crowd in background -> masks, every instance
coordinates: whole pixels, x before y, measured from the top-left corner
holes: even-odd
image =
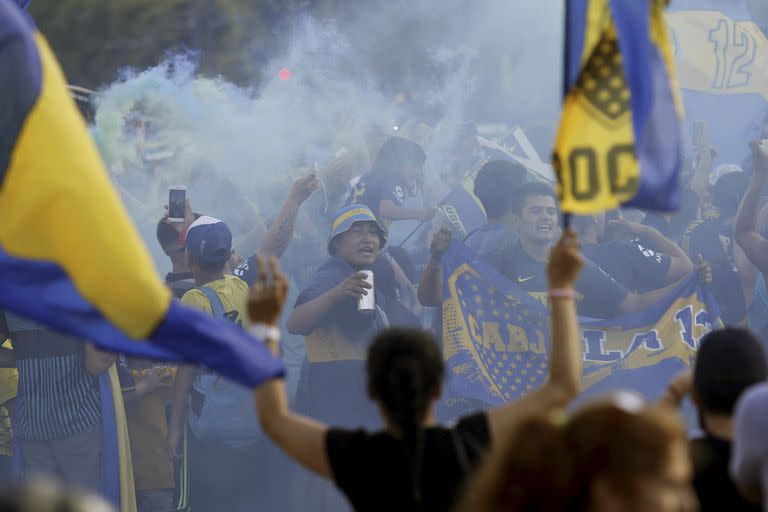
[[[18,474],[47,476],[74,488],[99,493],[105,467],[100,375],[117,367],[127,423],[137,505],[140,512],[242,510],[450,510],[695,510],[697,501],[702,510],[757,510],[768,482],[768,448],[762,427],[768,390],[765,342],[768,337],[768,225],[764,197],[768,171],[768,150],[757,141],[745,143],[746,164],[718,163],[717,150],[702,142],[695,147],[681,177],[682,202],[679,212],[662,214],[624,209],[572,219],[572,231],[563,231],[555,188],[522,165],[489,146],[469,122],[444,160],[451,162],[437,184],[424,179],[426,156],[422,146],[430,128],[417,121],[396,137],[372,127],[353,181],[322,182],[315,168],[293,184],[279,209],[261,224],[247,207],[239,218],[218,218],[215,203],[198,210],[191,190],[182,220],[159,215],[151,228],[171,268],[164,281],[182,303],[243,326],[267,326],[261,334],[287,364],[286,382],[271,381],[252,393],[204,369],[163,364],[107,353],[7,312],[0,315],[1,338],[7,340],[0,354],[0,485],[7,487]],[[552,325],[548,378],[540,388],[500,409],[469,401],[458,407],[440,399],[444,373],[439,309],[444,299],[441,260],[453,242],[461,242],[486,263],[550,308]],[[692,370],[677,377],[654,405],[627,391],[564,413],[581,389],[581,344],[576,314],[607,320],[657,303],[693,272],[714,295],[725,325],[703,338]],[[460,237],[435,205],[467,176],[488,222]],[[421,223],[412,243],[399,245],[393,234],[404,220]],[[241,201],[237,188],[227,183],[208,184],[204,168],[196,183],[221,188],[220,201]],[[698,425],[685,425],[675,410],[690,396],[698,413]],[[307,199],[323,193],[323,207]],[[7,502],[23,503],[26,490]],[[372,294],[370,309],[359,303]]]

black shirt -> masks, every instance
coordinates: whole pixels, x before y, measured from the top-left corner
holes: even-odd
[[[482,413],[461,419],[454,428],[432,427],[425,430],[424,437],[421,482],[421,504],[416,504],[411,494],[412,488],[411,475],[408,469],[408,455],[402,441],[385,432],[369,433],[362,430],[329,430],[326,439],[326,450],[335,483],[346,495],[356,511],[450,511],[455,504],[464,484],[470,475],[477,467],[490,444],[490,436],[487,415]]]
[[[663,288],[671,263],[670,257],[643,245],[637,241],[618,241],[600,244],[586,245],[582,247],[583,254],[601,268],[621,285],[627,289],[639,293],[643,293]]]
[[[700,503],[700,512],[716,511],[741,512],[759,512],[763,509],[758,505],[752,504],[741,497],[729,474],[729,463],[731,456],[731,442],[708,435],[703,438],[692,440],[690,445],[694,468],[694,479],[693,484]]]
[[[625,298],[629,292],[589,259],[585,259],[584,266],[576,283],[575,287],[581,296],[577,304],[579,314],[596,318],[610,318],[616,315],[618,307]],[[503,274],[525,290],[532,296],[547,305],[547,293],[549,289],[547,279],[547,264],[536,260],[527,254],[519,243],[505,261]]]
[[[355,186],[346,204],[362,204],[368,206],[379,220],[386,223],[386,220],[381,218],[380,213],[380,203],[385,200],[391,200],[397,206],[402,207],[404,203],[407,188],[401,180],[390,174],[380,175],[374,175],[370,173],[366,173],[360,179]]]

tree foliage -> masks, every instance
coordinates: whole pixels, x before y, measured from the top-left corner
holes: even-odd
[[[221,75],[238,82],[254,80],[266,52],[262,51],[274,43],[274,36],[264,22],[280,12],[268,2],[254,2],[250,0],[65,0],[48,1],[38,0],[32,2],[31,13],[40,31],[45,34],[61,63],[70,83],[95,88],[114,80],[119,70],[128,67],[142,69],[159,63],[171,52],[190,52],[198,54],[201,72],[210,75]]]

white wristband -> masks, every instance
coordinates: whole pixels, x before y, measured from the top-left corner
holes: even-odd
[[[281,333],[279,328],[274,326],[270,326],[264,323],[257,323],[250,326],[248,330],[250,334],[259,339],[264,341],[269,340],[275,341],[279,341]]]

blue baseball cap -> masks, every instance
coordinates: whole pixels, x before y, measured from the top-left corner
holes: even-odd
[[[349,230],[354,223],[361,222],[374,222],[379,231],[379,235],[382,247],[386,244],[387,236],[387,231],[379,222],[369,207],[361,204],[352,204],[337,211],[333,216],[331,220],[331,233],[328,242],[328,252],[333,254],[331,243],[333,239]]]
[[[206,265],[224,265],[230,257],[232,249],[232,234],[229,228],[223,221],[207,216],[201,216],[188,228],[185,239],[185,246],[190,252],[194,259]]]

